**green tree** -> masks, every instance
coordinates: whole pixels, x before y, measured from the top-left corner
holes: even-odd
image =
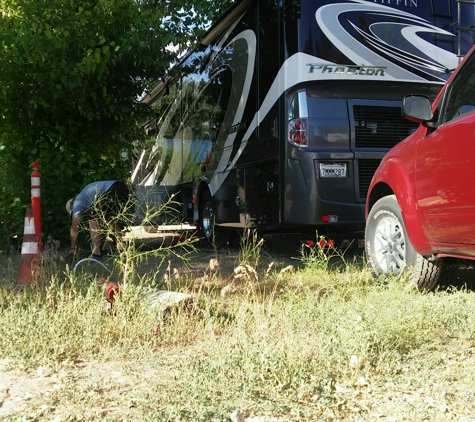
[[[64,203],[86,184],[94,180],[128,177],[133,144],[143,140],[144,134],[137,123],[145,121],[151,110],[139,100],[164,74],[181,53],[198,39],[208,24],[233,1],[198,0],[191,3],[183,0],[0,0],[0,250],[12,245],[12,239],[22,237],[24,208],[29,203],[31,162],[40,161],[42,177],[42,215],[43,233],[56,238],[67,238],[69,222],[64,210]],[[178,47],[174,52],[169,49],[170,44]]]

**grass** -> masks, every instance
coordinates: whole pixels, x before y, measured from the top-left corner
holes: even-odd
[[[369,269],[346,262],[333,269],[327,268],[334,252],[317,249],[302,252],[298,259],[301,269],[282,273],[277,265],[271,272],[259,251],[259,242],[253,241],[248,248],[239,251],[237,264],[255,265],[257,277],[239,278],[241,288],[226,296],[219,294],[224,281],[216,277],[210,280],[215,286],[204,291],[198,279],[160,279],[156,273],[126,280],[110,314],[104,311],[104,291],[94,278],[79,276],[53,253],[41,269],[40,284],[18,292],[15,288],[15,258],[5,256],[0,275],[0,356],[7,357],[11,368],[21,366],[26,373],[33,368],[48,368],[54,385],[49,391],[40,391],[26,408],[10,414],[7,420],[56,420],[227,421],[236,408],[245,416],[274,417],[280,421],[369,420],[392,417],[396,420],[473,420],[475,393],[475,296],[468,290],[461,288],[421,294],[401,279],[382,283],[373,279]],[[179,308],[164,321],[160,321],[143,294],[145,286],[189,292],[195,297],[194,313]]]

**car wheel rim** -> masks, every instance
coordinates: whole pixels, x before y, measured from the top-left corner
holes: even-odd
[[[396,219],[392,217],[384,217],[377,223],[374,239],[374,258],[379,268],[385,273],[399,274],[406,264],[406,244],[404,231],[401,226],[400,222]]]
[[[211,239],[212,237],[213,231],[213,227],[214,211],[212,205],[208,200],[204,205],[203,210],[202,222],[203,230],[204,234],[207,239]]]

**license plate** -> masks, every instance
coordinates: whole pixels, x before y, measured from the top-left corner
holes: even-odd
[[[321,178],[347,178],[347,167],[346,163],[333,164],[323,163],[319,163],[319,172]]]

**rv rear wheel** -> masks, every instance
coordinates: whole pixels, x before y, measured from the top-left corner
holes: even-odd
[[[368,216],[365,235],[365,248],[367,258],[376,276],[385,276],[392,275],[398,277],[402,276],[407,270],[411,270],[410,280],[419,290],[432,290],[437,286],[441,272],[442,261],[418,254],[411,243],[406,230],[399,205],[395,195],[391,195],[382,198],[375,203]]]
[[[201,222],[201,235],[204,239],[207,244],[214,247],[220,247],[227,246],[227,233],[215,225],[215,207],[214,202],[209,191],[206,191],[202,198],[201,205],[202,203],[200,216]]]

